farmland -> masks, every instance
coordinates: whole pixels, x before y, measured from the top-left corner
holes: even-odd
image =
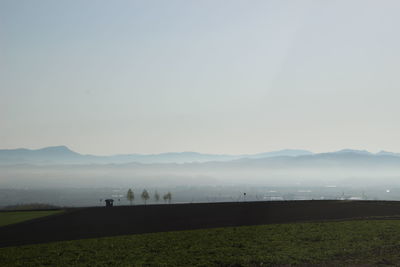
[[[398,253],[400,246],[400,203],[389,201],[278,201],[274,202],[255,202],[125,206],[110,208],[95,207],[67,209],[63,213],[0,227],[0,266],[183,266],[237,266],[316,265],[336,266],[343,265],[357,265],[368,266],[400,264],[400,257]]]
[[[50,216],[20,224],[8,225],[0,228],[0,247],[69,240],[135,234],[210,228],[296,222],[340,220],[347,219],[361,219],[384,216],[397,219],[400,214],[400,203],[387,201],[270,201],[268,202],[238,202],[190,204],[160,205],[121,206],[112,208],[97,207],[66,209],[65,213],[55,216]]]
[[[0,212],[0,226],[4,226],[7,225],[21,222],[38,218],[51,215],[52,215],[63,212],[60,210],[50,210],[48,211],[17,211],[11,212],[13,211],[7,212]]]
[[[255,226],[232,227],[185,231],[181,231],[122,236],[59,242],[18,247],[0,248],[0,266],[159,266],[228,266],[325,265],[329,266],[358,265],[368,266],[400,264],[400,256],[397,252],[400,248],[400,221],[390,220],[362,220],[335,222],[275,224]]]

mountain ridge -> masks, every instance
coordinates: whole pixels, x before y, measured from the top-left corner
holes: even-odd
[[[63,163],[98,163],[102,164],[109,163],[128,163],[132,162],[145,163],[182,163],[197,162],[220,161],[228,161],[243,158],[259,158],[281,156],[292,156],[307,155],[314,154],[310,151],[297,149],[290,149],[252,154],[233,155],[225,154],[210,154],[191,151],[175,152],[168,152],[156,154],[120,154],[103,156],[87,154],[81,154],[74,151],[65,146],[52,146],[38,149],[28,149],[24,148],[10,149],[0,149],[0,164],[18,164],[31,163],[36,164]]]
[[[337,157],[352,159],[368,156],[375,157],[400,157],[399,153],[383,151],[376,153],[372,153],[366,150],[343,149],[338,151],[321,153],[314,153],[308,150],[296,149],[288,149],[252,154],[228,155],[230,154],[210,154],[191,151],[177,152],[168,152],[156,154],[122,154],[103,156],[85,154],[81,154],[70,149],[66,146],[53,146],[37,149],[28,149],[24,148],[10,149],[0,149],[0,165],[19,164],[113,164],[140,163],[150,164],[157,163],[201,163],[210,162],[249,161],[260,161],[271,158],[299,158],[300,161],[303,157],[309,157],[322,159],[333,158],[339,158]]]

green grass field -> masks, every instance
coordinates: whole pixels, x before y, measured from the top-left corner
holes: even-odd
[[[0,248],[0,266],[244,266],[309,265],[338,266],[370,266],[400,264],[400,221],[381,220],[361,221],[283,224],[257,226],[235,227],[189,231],[158,233],[115,237],[58,242],[45,244],[4,248]]]
[[[62,210],[52,210],[48,211],[27,211],[7,212],[0,212],[0,226],[3,226],[20,222],[37,218],[41,217],[55,214],[63,212]]]

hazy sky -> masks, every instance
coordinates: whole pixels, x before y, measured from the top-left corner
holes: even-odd
[[[105,1],[0,0],[0,148],[36,148],[53,145],[66,145],[78,152],[100,154],[129,153],[152,153],[170,151],[194,151],[216,153],[250,153],[289,148],[303,148],[318,152],[347,148],[400,151],[400,0],[371,1],[284,1],[180,0]]]

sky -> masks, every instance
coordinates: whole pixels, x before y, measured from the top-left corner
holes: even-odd
[[[156,153],[171,151],[191,151],[234,154],[263,152],[288,148],[300,148],[320,152],[351,148],[356,149],[400,151],[400,77],[398,73],[400,61],[400,2],[396,0],[375,1],[361,0],[316,1],[254,0],[250,1],[194,0],[144,1],[68,0],[0,0],[0,148],[37,148],[56,145],[65,145],[78,152],[91,154]]]

